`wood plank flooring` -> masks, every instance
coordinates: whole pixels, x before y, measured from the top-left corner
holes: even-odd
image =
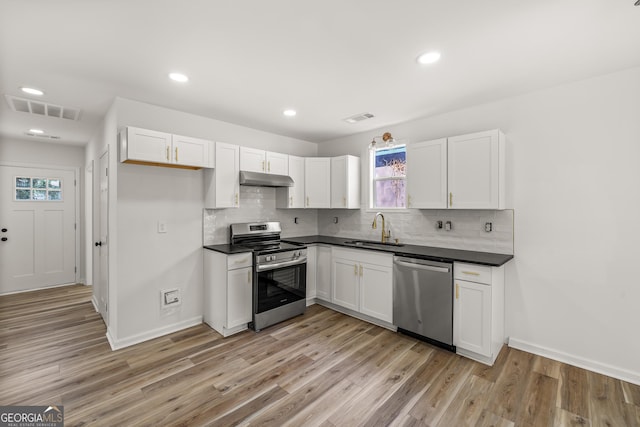
[[[531,354],[504,347],[493,367],[488,367],[408,337],[369,324],[314,304],[306,314],[256,333],[249,331],[224,339],[205,324],[112,353],[105,337],[105,326],[90,302],[91,288],[77,285],[0,297],[0,405],[64,405],[66,425],[148,426],[222,426],[245,425],[272,426],[575,426],[640,426],[640,387]]]

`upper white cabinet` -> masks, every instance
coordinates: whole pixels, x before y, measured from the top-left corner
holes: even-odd
[[[448,207],[455,209],[505,209],[505,138],[503,133],[498,130],[481,132],[448,138]]]
[[[407,144],[407,167],[408,207],[422,209],[447,209],[447,138],[442,138],[436,140]]]
[[[331,169],[330,173],[331,181],[331,197],[330,208],[336,208],[356,209],[360,208],[360,158],[352,155],[345,155],[331,158]]]
[[[239,146],[220,142],[216,142],[215,147],[215,169],[205,169],[204,174],[205,208],[235,208],[239,206]]]
[[[288,174],[293,180],[295,184],[291,187],[278,187],[276,190],[276,208],[305,208],[305,159],[297,156],[289,155],[288,158]]]
[[[206,140],[133,127],[126,127],[119,132],[120,151],[120,161],[129,163],[157,165],[172,167],[192,168],[196,169],[209,166],[209,147],[211,142]]]
[[[321,157],[315,158],[305,158],[305,208],[331,208],[331,158]]]
[[[284,154],[271,152],[247,147],[240,147],[240,170],[246,171],[268,173],[282,175],[288,175],[289,171],[288,155]]]

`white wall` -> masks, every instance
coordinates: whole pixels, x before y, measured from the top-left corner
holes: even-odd
[[[389,130],[396,137],[418,141],[501,127],[507,138],[507,195],[514,208],[515,259],[507,265],[506,292],[506,323],[511,345],[635,382],[640,384],[640,344],[636,329],[640,321],[640,287],[635,279],[640,237],[640,191],[636,188],[640,182],[640,67],[624,71],[424,119],[409,122],[371,132],[319,144],[319,156],[357,152],[376,135]]]
[[[85,181],[84,170],[85,148],[81,146],[69,145],[57,143],[26,140],[18,140],[2,138],[0,142],[0,163],[16,163],[35,166],[47,166],[77,169],[78,195],[77,202],[79,214],[77,220],[80,245],[79,246],[79,261],[77,278],[79,282],[92,284],[85,274],[86,257],[88,253],[85,244],[86,236],[84,224],[84,209]]]
[[[116,198],[113,213],[116,220],[110,223],[110,269],[109,296],[118,314],[110,313],[109,334],[114,347],[122,347],[201,322],[203,298],[203,217],[209,217],[209,228],[213,234],[224,231],[226,236],[228,222],[237,222],[248,215],[262,215],[271,210],[272,194],[267,191],[252,192],[243,188],[241,201],[245,208],[210,211],[204,215],[203,184],[203,172],[198,171],[117,163],[111,178],[117,180],[117,193],[111,192],[110,196]],[[111,126],[110,132],[115,132],[115,127],[133,126],[206,139],[262,148],[267,150],[302,155],[316,155],[316,144],[264,132],[156,106],[119,98],[114,103],[117,126]],[[182,293],[182,306],[164,312],[160,306],[160,290],[179,287]],[[158,234],[158,221],[166,222],[168,233]],[[115,147],[116,139],[113,133],[109,143]],[[116,159],[117,151],[109,152]]]

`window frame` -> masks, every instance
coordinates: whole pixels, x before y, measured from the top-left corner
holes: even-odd
[[[376,148],[368,150],[368,162],[369,166],[368,171],[369,174],[367,182],[368,188],[368,195],[367,212],[383,212],[406,213],[410,212],[407,206],[408,200],[406,191],[407,185],[407,179],[406,170],[404,176],[375,178],[375,165],[376,153],[379,151],[395,148],[404,147],[405,157],[406,162],[407,148],[407,144],[399,144],[392,147],[386,147]],[[383,181],[404,181],[405,189],[404,207],[376,207],[376,183]]]

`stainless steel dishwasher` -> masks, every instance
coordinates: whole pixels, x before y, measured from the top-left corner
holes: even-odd
[[[393,323],[398,327],[397,331],[411,335],[452,351],[456,351],[453,345],[453,264],[449,263],[402,257],[396,256],[394,260]]]

